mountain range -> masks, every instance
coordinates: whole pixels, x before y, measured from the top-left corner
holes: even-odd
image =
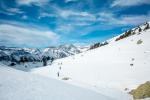
[[[0,60],[3,64],[11,66],[21,65],[20,66],[24,65],[24,63],[31,63],[37,67],[42,66],[42,62],[43,58],[47,58],[46,59],[49,63],[56,59],[58,59],[63,58],[68,56],[77,54],[82,52],[83,49],[86,49],[82,47],[82,48],[74,46],[75,45],[69,44],[71,45],[61,45],[57,47],[49,47],[41,49],[37,48],[26,48],[10,47],[0,46]]]

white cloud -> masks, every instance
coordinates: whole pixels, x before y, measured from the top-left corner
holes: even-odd
[[[41,12],[38,18],[40,19],[44,17],[57,17],[57,15],[49,13],[43,12]]]
[[[17,8],[8,8],[5,10],[12,13],[23,14],[25,12]]]
[[[85,17],[95,17],[93,15],[87,12],[80,12],[69,10],[59,10],[58,13],[61,17],[66,18],[71,17],[69,16],[73,16],[78,17],[76,16]]]
[[[145,4],[150,4],[150,0],[114,0],[111,6],[111,7],[118,6],[122,7],[127,6],[133,6]]]
[[[57,7],[53,7],[56,8],[54,10],[55,12],[54,13],[48,12],[44,12],[44,11],[40,13],[40,14],[39,18],[44,17],[58,17],[62,18],[66,20],[68,19],[69,20],[74,20],[78,21],[76,20],[81,21],[95,21],[96,20],[96,16],[92,14],[87,12],[77,11],[69,10],[61,9]]]
[[[65,0],[65,3],[74,2],[79,1],[77,0]]]
[[[39,11],[39,15],[38,18],[40,19],[45,17],[49,18],[53,17],[57,18],[57,22],[60,26],[60,22],[61,24],[65,23],[70,24],[77,26],[84,26],[89,25],[96,21],[96,16],[94,14],[84,11],[78,11],[70,9],[63,9],[57,6],[53,5],[51,5],[48,10],[46,7],[44,7]]]
[[[112,27],[115,26],[122,25],[122,26],[137,25],[145,22],[146,21],[150,21],[150,13],[149,13],[146,15],[125,15],[119,16],[119,17],[114,14],[110,12],[106,13],[107,12],[101,12],[100,14],[99,12],[99,17],[100,18],[96,19],[102,23],[106,24],[107,25],[112,25]]]
[[[25,15],[23,15],[22,18],[23,19],[25,20],[29,18]]]
[[[71,32],[75,29],[74,26],[70,25],[71,24],[67,24],[63,25],[65,24],[62,24],[58,25],[58,26],[55,31],[60,32],[65,34],[65,35]]]
[[[96,30],[109,30],[119,27],[134,26],[139,25],[147,21],[150,21],[150,13],[149,13],[146,15],[126,15],[118,16],[111,12],[100,12],[102,13],[98,13],[97,16],[96,22],[99,24],[95,24],[86,28],[82,29],[82,31],[79,31],[82,36],[83,34],[83,36],[88,34]]]
[[[112,29],[118,27],[129,26],[133,26],[138,25],[150,20],[150,13],[149,13],[146,15],[123,15],[119,16],[114,13],[110,12],[102,12],[94,14],[93,14],[86,12],[82,12],[80,13],[68,10],[64,10],[64,12],[60,12],[60,16],[66,20],[67,20],[67,23],[63,22],[61,22],[56,26],[58,26],[56,30],[57,32],[61,32],[65,34],[67,34],[71,33],[76,32],[76,29],[80,29],[82,26],[82,32],[77,32],[83,34],[87,34],[92,31],[99,29],[103,30],[107,30]],[[96,23],[98,24],[93,24]]]
[[[8,15],[16,15],[14,13],[3,11],[0,10],[0,13]]]
[[[37,29],[30,27],[22,27],[9,24],[0,24],[0,45],[12,45],[21,46],[25,45],[31,47],[38,47],[52,45],[50,44],[55,44],[56,42],[59,38],[59,36],[55,33],[49,30],[45,30],[45,31]]]
[[[124,25],[136,25],[141,24],[147,21],[150,21],[150,14],[146,15],[135,15],[127,16],[123,16],[119,19],[121,20],[117,22]]]
[[[30,6],[31,5],[35,5],[42,6],[48,3],[50,1],[48,0],[17,0],[17,3],[20,5],[26,5]]]
[[[2,13],[8,15],[13,15],[20,14],[24,14],[25,12],[18,8],[10,8],[3,5],[1,11],[0,9],[0,13]]]
[[[60,10],[57,12],[59,17],[64,19],[70,22],[70,24],[77,26],[84,26],[89,25],[95,22],[96,20],[96,16],[93,14],[86,12],[79,12],[71,10]]]
[[[66,35],[71,34],[72,32],[72,34],[77,32],[78,31],[77,29],[81,27],[85,27],[84,28],[91,25],[96,22],[96,16],[93,14],[86,12],[81,12],[70,10],[63,10],[57,9],[56,12],[56,14],[59,19],[60,19],[62,20],[58,20],[57,23],[57,27],[55,31],[61,33],[65,34]]]

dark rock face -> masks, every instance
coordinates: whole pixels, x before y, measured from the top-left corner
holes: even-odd
[[[118,38],[115,40],[117,41],[127,37],[135,34],[136,33],[132,30],[129,30],[126,32]]]
[[[110,43],[106,42],[108,41],[102,43],[98,42],[100,43],[96,43],[93,45],[91,45],[90,49],[93,49],[104,46]]]

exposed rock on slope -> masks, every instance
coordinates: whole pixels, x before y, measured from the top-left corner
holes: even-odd
[[[132,94],[134,99],[141,99],[148,98],[149,97],[150,99],[150,81],[145,82],[147,83],[141,84],[141,85],[137,87],[138,88],[133,90],[129,93]]]

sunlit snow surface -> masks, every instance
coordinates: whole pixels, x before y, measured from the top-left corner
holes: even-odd
[[[116,37],[109,40],[109,44],[96,49],[91,50],[72,56],[61,59],[55,60],[51,65],[44,67],[37,68],[33,69],[28,72],[25,72],[10,68],[4,65],[0,64],[0,100],[132,100],[132,96],[128,94],[129,91],[135,88],[139,85],[146,82],[146,81],[150,81],[150,29],[145,31],[144,31],[139,34],[138,33],[129,37],[122,39],[118,41],[115,41]],[[140,44],[136,44],[140,40],[143,42]],[[149,100],[149,98],[145,99]]]
[[[52,65],[50,66],[45,67],[36,69],[30,72],[42,75],[43,75],[47,77],[51,77],[62,80],[62,79],[66,77],[70,79],[66,81],[68,83],[77,85],[83,87],[90,88],[99,92],[103,94],[114,98],[120,100],[130,100],[130,96],[127,94],[131,89],[136,88],[139,84],[144,83],[147,81],[150,81],[150,30],[145,30],[147,31],[144,31],[140,34],[136,34],[132,36],[123,39],[116,42],[115,39],[111,39],[108,45],[76,55],[54,61]],[[137,44],[138,39],[139,40],[143,40],[141,44]],[[57,73],[59,73],[59,77],[58,78]]]
[[[108,97],[90,90],[81,88],[76,86],[71,85],[52,79],[44,77],[38,75],[34,75],[30,73],[16,70],[3,65],[0,65],[0,100],[101,100],[115,100],[113,99]]]

